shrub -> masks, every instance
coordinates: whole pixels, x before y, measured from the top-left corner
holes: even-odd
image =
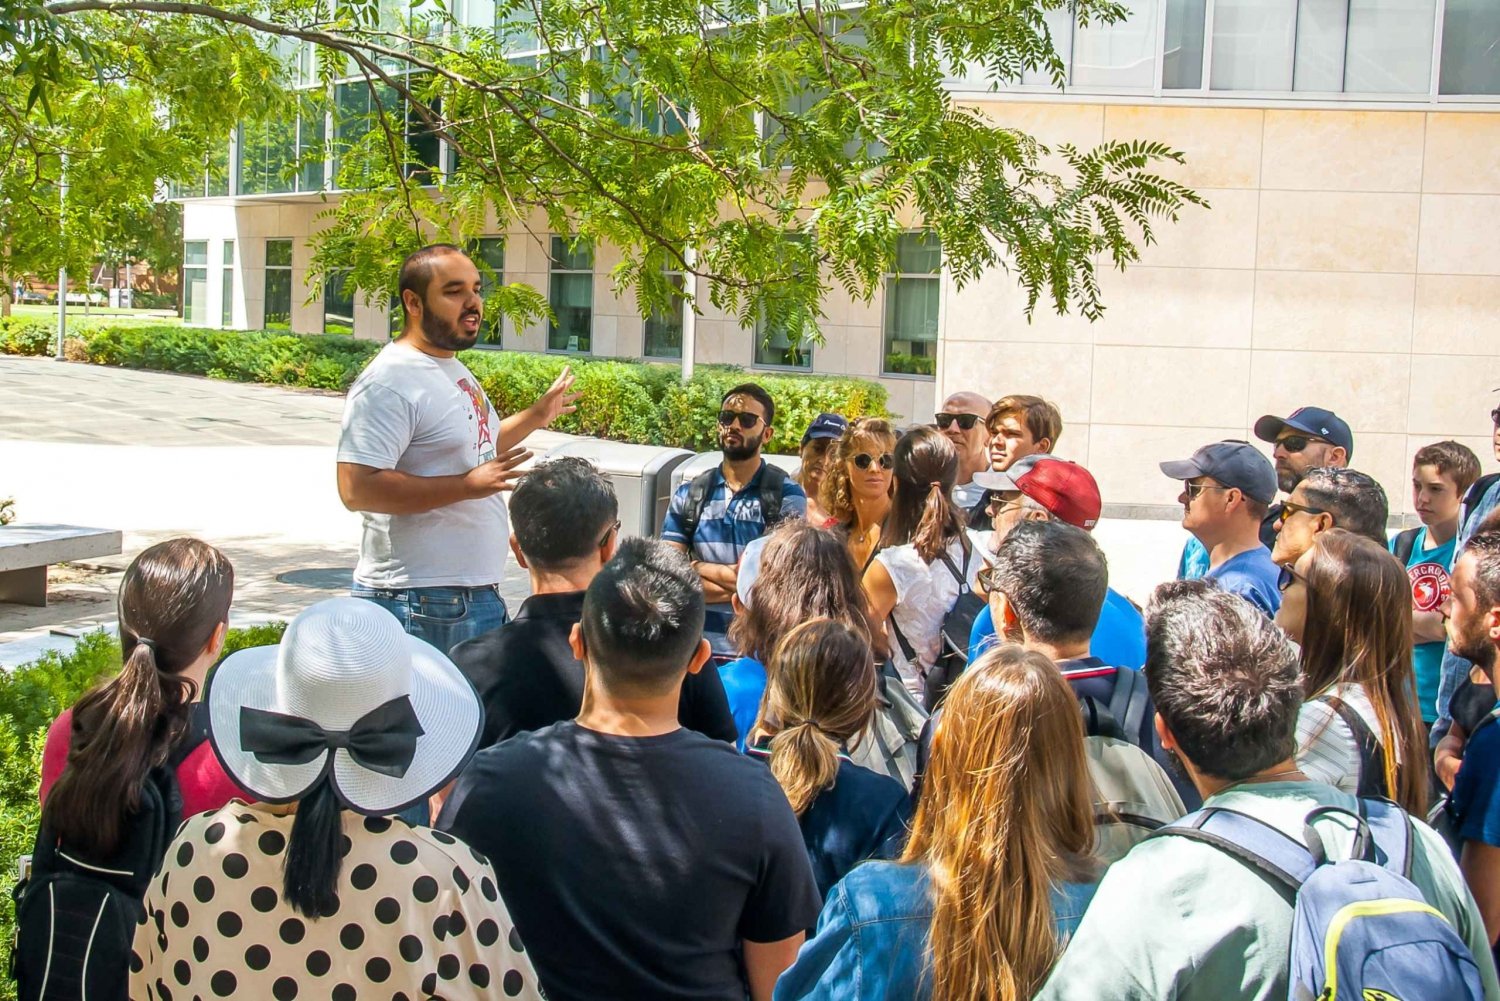
[[[9,887],[16,876],[17,859],[32,852],[40,812],[37,798],[42,750],[48,728],[58,715],[98,682],[117,670],[122,662],[118,640],[102,631],[86,634],[68,654],[52,652],[7,674],[0,670],[0,886]],[[259,626],[228,630],[223,656],[241,648],[278,643],[286,624],[277,622]],[[0,940],[7,955],[14,932],[14,907],[7,892],[0,910]],[[8,977],[0,976],[0,1001],[14,999],[15,985]],[[0,969],[8,968],[8,956],[0,956]]]
[[[890,353],[885,356],[885,371],[894,374],[914,374],[932,376],[935,372],[935,359],[929,356],[904,354],[900,353]]]
[[[55,343],[55,328],[42,321],[19,317],[0,318],[0,354],[13,355],[44,356],[52,354]]]

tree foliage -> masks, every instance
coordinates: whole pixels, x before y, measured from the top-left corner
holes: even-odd
[[[925,225],[941,240],[945,266],[961,286],[996,266],[1010,269],[1026,292],[1028,314],[1039,302],[1094,318],[1102,311],[1096,268],[1131,264],[1161,224],[1201,198],[1155,171],[1181,154],[1155,142],[1110,142],[1092,150],[1048,149],[1027,134],[953,100],[944,82],[959,65],[997,86],[1039,69],[1063,80],[1044,15],[1066,4],[1081,21],[1124,17],[1116,0],[879,0],[852,9],[806,0],[427,0],[414,9],[386,0],[273,0],[251,4],[145,0],[57,0],[34,7],[1,0],[15,15],[13,72],[0,103],[39,137],[103,129],[77,105],[109,88],[141,87],[167,105],[173,128],[146,110],[117,124],[134,130],[124,143],[96,139],[89,149],[149,148],[145,133],[176,139],[177,156],[138,153],[130,170],[173,178],[204,157],[233,120],[316,121],[331,103],[335,127],[286,171],[335,161],[340,197],[314,242],[313,279],[342,270],[373,298],[388,295],[401,256],[435,237],[464,241],[496,231],[561,232],[620,248],[616,288],[634,288],[642,311],[666,307],[680,294],[667,272],[692,272],[700,293],[750,326],[758,317],[793,336],[815,336],[822,295],[830,284],[867,299],[892,267],[896,233]],[[317,49],[315,86],[279,100],[264,91],[269,80],[289,87],[300,46]],[[498,305],[521,323],[546,306],[513,285],[498,295]],[[433,136],[448,144],[455,162],[446,174],[433,169]],[[45,146],[23,147],[25,164],[55,165]]]

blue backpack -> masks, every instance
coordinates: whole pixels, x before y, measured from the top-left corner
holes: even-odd
[[[1289,976],[1288,1001],[1414,1001],[1439,997],[1448,1001],[1479,1001],[1484,994],[1473,954],[1443,914],[1429,904],[1409,878],[1413,832],[1408,815],[1387,799],[1359,799],[1359,815],[1338,807],[1322,807],[1307,814],[1302,844],[1271,826],[1237,811],[1210,807],[1191,814],[1152,835],[1185,837],[1212,845],[1257,870],[1285,889],[1294,907]],[[1333,813],[1351,819],[1355,828],[1354,846],[1347,861],[1329,861],[1314,822]]]

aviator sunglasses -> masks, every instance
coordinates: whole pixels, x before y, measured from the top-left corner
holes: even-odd
[[[717,422],[719,426],[727,428],[738,422],[740,429],[749,430],[764,418],[753,413],[724,410],[718,414]]]
[[[851,460],[859,470],[868,470],[877,460],[876,458],[867,453],[859,453],[851,457]],[[881,470],[892,470],[894,464],[893,453],[885,452],[878,456],[878,463]]]
[[[961,430],[966,431],[971,430],[980,419],[978,415],[970,413],[937,413],[934,418],[938,428],[945,431],[956,421]]]

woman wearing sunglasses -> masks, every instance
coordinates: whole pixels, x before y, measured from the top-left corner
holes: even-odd
[[[872,622],[885,622],[889,654],[907,689],[920,697],[924,694],[926,676],[941,654],[943,620],[965,588],[975,590],[977,571],[983,566],[982,547],[967,533],[964,514],[950,499],[958,468],[958,454],[947,437],[933,427],[919,427],[905,434],[894,447],[893,460],[895,489],[876,555],[863,576],[863,585],[870,602]]]
[[[1298,766],[1307,776],[1358,796],[1386,796],[1418,816],[1425,815],[1427,780],[1427,743],[1416,703],[1411,651],[1410,584],[1405,570],[1385,548],[1365,537],[1337,527],[1318,534],[1310,550],[1281,570],[1282,604],[1275,620],[1300,646],[1305,698],[1297,725]]]
[[[831,520],[831,526],[841,528],[847,535],[849,553],[857,570],[862,573],[873,558],[884,522],[891,506],[896,435],[891,425],[883,419],[865,417],[852,422],[830,451],[820,490],[820,505]]]

